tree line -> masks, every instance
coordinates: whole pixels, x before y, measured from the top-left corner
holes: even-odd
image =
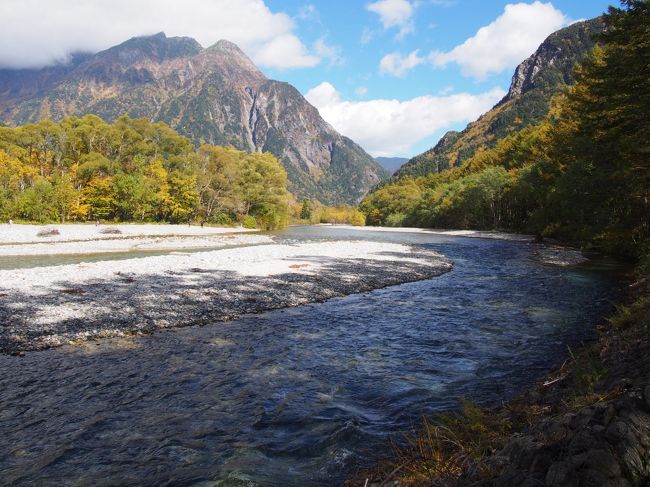
[[[179,223],[192,220],[220,224],[242,223],[268,229],[281,227],[288,222],[290,198],[285,170],[274,156],[268,153],[248,153],[229,148],[204,145],[195,149],[190,141],[162,123],[153,123],[146,119],[134,119],[124,116],[109,124],[93,114],[81,118],[69,117],[57,123],[48,120],[15,128],[0,127],[0,218],[41,222],[55,222],[99,220]]]
[[[460,166],[440,173],[416,178],[404,178],[380,187],[362,201],[360,208],[366,215],[368,224],[515,230],[556,237],[582,245],[592,245],[619,255],[638,256],[648,252],[650,237],[650,86],[649,80],[650,52],[649,45],[650,3],[643,0],[624,0],[621,8],[610,8],[604,19],[608,29],[598,37],[598,44],[590,55],[576,70],[576,83],[561,96],[553,100],[553,106],[545,120],[502,139],[494,148],[481,150]]]
[[[332,206],[327,206],[322,204],[317,200],[304,198],[301,203],[294,202],[291,209],[291,213],[292,221],[302,224],[345,224],[357,226],[365,226],[366,216],[355,206],[348,205]]]

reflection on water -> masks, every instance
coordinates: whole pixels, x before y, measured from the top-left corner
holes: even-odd
[[[333,228],[293,228],[277,238],[293,241],[315,238],[367,238],[427,244],[456,261],[454,271],[442,277],[204,327],[186,328],[128,340],[109,340],[29,354],[23,358],[0,356],[0,483],[20,485],[337,485],[357,467],[385,453],[388,437],[400,437],[421,415],[455,407],[462,396],[493,404],[523,388],[563,359],[566,348],[592,336],[595,319],[605,311],[616,286],[611,274],[586,268],[566,269],[544,266],[530,259],[531,245],[511,242],[408,234],[369,234]]]

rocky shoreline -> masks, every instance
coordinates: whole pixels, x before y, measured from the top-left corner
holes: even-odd
[[[569,361],[539,384],[507,406],[515,424],[527,424],[507,440],[504,447],[481,462],[498,475],[485,480],[468,470],[457,484],[487,487],[503,487],[515,485],[627,487],[650,484],[650,338],[647,333],[650,322],[650,286],[644,277],[630,286],[631,294],[628,305],[619,307],[616,313],[600,326],[600,340],[572,354]]]
[[[330,298],[438,276],[452,269],[452,263],[439,254],[423,247],[384,243],[339,241],[280,245],[275,244],[152,257],[0,271],[0,353],[16,353],[32,350],[40,350],[72,342],[133,334],[147,334],[163,329],[195,325],[206,325],[248,314],[326,300]]]

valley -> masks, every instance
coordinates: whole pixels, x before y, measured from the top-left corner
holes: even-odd
[[[138,0],[109,7],[96,1],[74,10],[38,0],[0,6],[5,25],[0,55],[0,486],[31,486],[389,486],[638,486],[650,482],[650,86],[648,82],[650,7],[648,0],[621,0],[619,7],[570,0],[503,2],[376,0],[360,5],[317,1],[304,5],[266,0],[157,2],[155,12]]]

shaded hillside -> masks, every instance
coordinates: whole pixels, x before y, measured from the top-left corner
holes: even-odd
[[[375,160],[384,168],[392,174],[398,170],[404,163],[408,162],[409,158],[397,157],[376,157]]]
[[[523,128],[540,122],[548,112],[551,98],[562,91],[565,86],[573,83],[573,69],[594,46],[593,36],[603,30],[602,18],[598,18],[587,21],[575,23],[550,35],[540,46],[535,53],[524,61],[516,68],[508,93],[494,108],[466,127],[462,132],[450,131],[442,137],[435,147],[413,158],[400,169],[393,177],[420,176],[457,166],[470,157],[481,147],[493,147],[501,138],[515,133]]]
[[[299,197],[314,197],[326,203],[354,203],[388,174],[360,146],[338,133],[321,118],[317,110],[290,84],[267,79],[236,45],[222,40],[205,50],[192,38],[169,38],[162,33],[153,36],[135,38],[94,55],[78,56],[71,64],[34,70],[0,70],[0,122],[14,126],[49,118],[57,121],[68,115],[96,114],[110,123],[125,113],[132,118],[146,117],[154,121],[164,121],[198,145],[202,143],[231,146],[246,151],[269,151],[280,159],[288,173],[291,191]]]

